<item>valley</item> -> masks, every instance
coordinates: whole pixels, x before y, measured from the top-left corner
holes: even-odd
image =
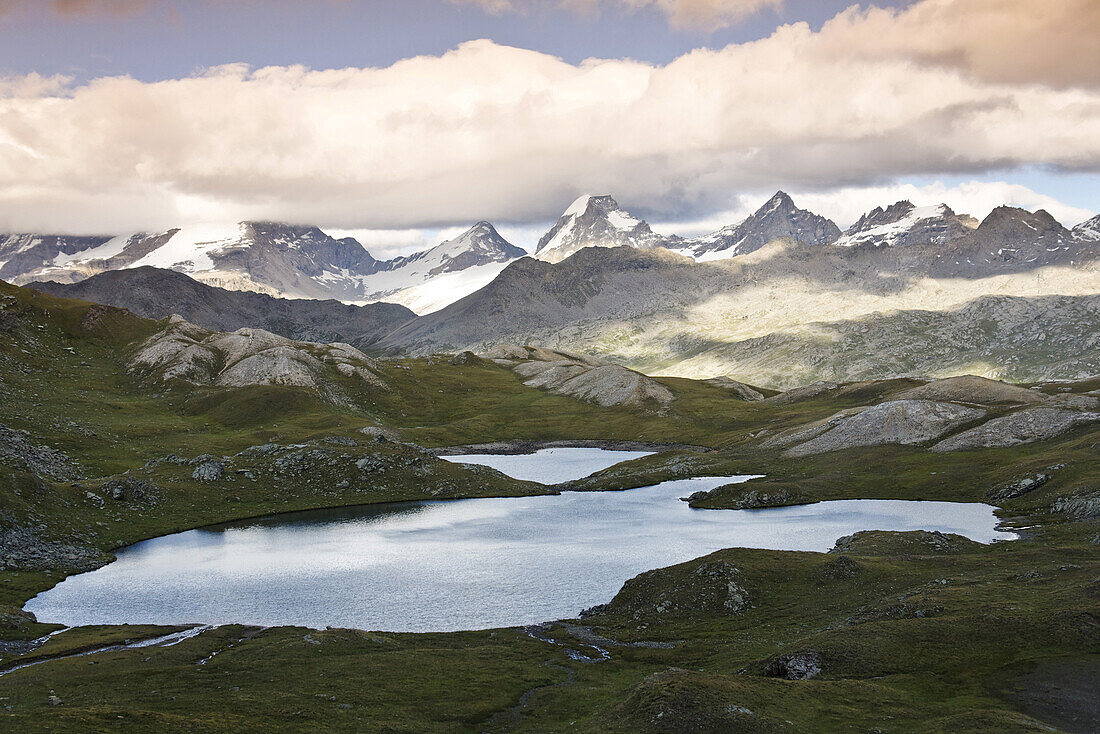
[[[0,361],[5,399],[0,407],[0,520],[1,716],[17,731],[82,731],[125,723],[132,728],[231,731],[247,722],[273,730],[578,731],[997,731],[1088,730],[1096,714],[1081,693],[1094,683],[1098,515],[1096,447],[1100,413],[1097,379],[1040,381],[1018,386],[977,378],[932,381],[914,377],[807,385],[784,392],[735,382],[647,376],[581,354],[515,346],[475,353],[381,358],[247,328],[228,333],[0,284]],[[614,508],[664,481],[678,487],[667,500],[687,515],[823,511],[837,500],[888,500],[986,504],[996,507],[1000,528],[1018,539],[987,544],[950,531],[844,529],[811,550],[724,549],[660,561],[606,594],[581,617],[524,627],[420,633],[227,625],[199,629],[186,639],[137,648],[118,644],[172,634],[178,627],[102,624],[65,630],[27,612],[26,602],[72,575],[101,567],[133,543],[212,524],[302,510],[482,497],[564,500],[592,490],[615,523],[628,520]],[[648,453],[550,486],[453,460],[453,447],[587,445]],[[764,476],[691,488],[692,477]]]

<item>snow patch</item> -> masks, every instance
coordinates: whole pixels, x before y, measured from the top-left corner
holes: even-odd
[[[892,223],[878,225],[842,236],[832,244],[838,246],[849,247],[872,242],[877,245],[893,245],[903,235],[912,230],[919,221],[943,216],[946,210],[945,204],[915,207],[905,216]]]
[[[587,209],[592,198],[595,198],[591,195],[582,195],[575,200],[566,210],[563,214],[562,218],[573,216],[578,217],[583,215]]]
[[[232,224],[208,224],[185,227],[176,232],[165,244],[131,264],[127,268],[150,266],[190,273],[214,269],[214,263],[209,254],[231,246],[246,247],[249,243],[243,239],[244,223]]]
[[[70,254],[59,252],[52,262],[54,266],[62,267],[74,263],[81,263],[96,260],[107,260],[121,254],[133,235],[123,235],[115,237],[96,247]]]

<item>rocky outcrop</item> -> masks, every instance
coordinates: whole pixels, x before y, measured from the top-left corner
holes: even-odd
[[[764,402],[772,404],[788,404],[817,398],[837,390],[840,386],[836,382],[818,381],[811,384],[791,389],[764,399]]]
[[[606,407],[620,406],[638,409],[661,410],[674,399],[673,393],[662,384],[641,374],[617,365],[612,365],[585,355],[533,346],[505,344],[494,347],[481,355],[486,359],[511,368],[524,379],[525,385],[590,402]]]
[[[765,442],[766,447],[786,448],[786,456],[803,456],[856,447],[892,444],[917,445],[933,440],[964,424],[984,417],[987,413],[981,409],[949,403],[924,400],[895,400],[868,407],[844,410],[826,419],[778,436]]]
[[[1100,517],[1100,491],[1081,488],[1074,491],[1067,495],[1059,497],[1052,503],[1051,511],[1055,513],[1062,513],[1074,520],[1086,520]]]
[[[561,395],[566,395],[605,407],[620,406],[634,408],[659,410],[672,402],[673,396],[669,388],[647,376],[615,364],[604,364],[596,366],[568,361],[552,362],[526,362],[515,365],[515,371],[526,378],[523,384]]]
[[[902,392],[894,397],[901,399],[917,399],[979,404],[985,405],[1006,404],[1035,404],[1044,402],[1047,398],[1043,393],[1003,382],[972,375],[962,375],[933,381],[921,386]]]
[[[820,655],[813,651],[783,654],[772,659],[765,664],[763,672],[764,676],[789,680],[808,680],[820,676],[822,669],[822,663]]]
[[[377,365],[359,350],[345,343],[324,344],[293,341],[260,329],[240,329],[232,333],[210,332],[173,315],[162,330],[142,343],[131,361],[131,371],[143,372],[162,382],[181,381],[197,384],[212,384],[227,387],[241,387],[249,385],[285,385],[318,389],[328,386],[330,377],[326,368],[330,367],[339,375],[356,378],[373,387],[383,388],[385,384],[376,372]]]
[[[515,362],[533,360],[548,362],[559,361],[567,361],[594,366],[605,364],[599,360],[582,354],[560,350],[555,350],[537,346],[509,344],[504,344],[493,347],[482,355],[485,359],[510,361]]]
[[[919,531],[861,531],[838,539],[829,553],[834,554],[863,555],[870,556],[883,555],[916,556],[951,554],[972,552],[983,548],[982,544],[957,534],[918,530]]]
[[[931,451],[939,453],[963,450],[1012,446],[1055,438],[1080,426],[1100,421],[1100,412],[1095,412],[1043,406],[1024,409],[1000,417],[943,440],[932,447]]]
[[[82,475],[75,461],[61,451],[35,443],[27,431],[16,430],[0,425],[0,462],[19,470],[27,471],[42,478],[64,481],[78,478]]]
[[[756,401],[765,399],[765,395],[748,384],[734,380],[726,376],[720,376],[705,380],[708,383],[728,391],[741,400],[750,401]]]
[[[779,488],[771,490],[763,490],[746,487],[742,482],[720,486],[710,490],[701,490],[681,499],[688,502],[690,506],[698,508],[710,507],[712,502],[717,502],[719,507],[726,509],[757,509],[788,506],[807,503],[812,501],[804,491],[788,488]]]
[[[528,361],[516,365],[513,369],[524,378],[524,384],[606,407],[618,406],[639,409],[660,411],[674,400],[674,394],[662,384],[641,374],[617,365],[603,364],[596,365],[566,359],[551,361]]]
[[[615,616],[624,616],[634,620],[651,620],[658,618],[739,614],[751,605],[751,597],[743,584],[741,570],[727,560],[712,559],[644,573],[626,582],[618,594],[607,605],[605,613]]]
[[[78,539],[57,539],[44,537],[31,528],[21,527],[4,521],[0,523],[0,570],[42,571],[62,569],[71,572],[87,571],[103,565],[111,559],[108,555],[89,545],[80,543]]]
[[[991,489],[986,495],[993,501],[1000,502],[1015,499],[1042,487],[1051,479],[1050,473],[1036,472]]]

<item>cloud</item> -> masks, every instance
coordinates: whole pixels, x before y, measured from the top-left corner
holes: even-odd
[[[486,12],[497,15],[508,12],[525,12],[538,7],[562,8],[588,14],[607,9],[631,11],[653,8],[667,17],[670,25],[675,28],[697,30],[714,30],[734,24],[766,8],[779,8],[784,0],[446,0],[453,4],[477,6]]]
[[[925,0],[903,9],[852,6],[835,17],[822,29],[822,38],[834,57],[854,56],[862,59],[901,58],[962,68],[987,81],[1100,86],[1100,2],[1093,0]]]
[[[1091,85],[1059,86],[986,78],[968,68],[899,54],[876,56],[865,50],[838,54],[839,37],[851,39],[857,21],[847,18],[816,33],[803,23],[781,26],[768,38],[715,50],[699,49],[663,65],[593,58],[574,65],[545,54],[476,40],[440,56],[417,56],[383,68],[314,71],[300,67],[222,66],[182,79],[146,83],[119,76],[77,85],[68,80],[19,77],[0,84],[0,229],[109,231],[169,226],[192,218],[270,218],[348,228],[432,228],[481,219],[515,222],[552,220],[579,192],[610,191],[624,204],[666,221],[722,210],[739,192],[779,189],[809,191],[871,186],[905,176],[972,175],[1019,165],[1100,171],[1100,91]],[[865,31],[872,35],[886,32],[877,19]]]

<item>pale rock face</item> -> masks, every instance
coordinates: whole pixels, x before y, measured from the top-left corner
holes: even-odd
[[[258,353],[246,356],[234,363],[220,374],[217,379],[217,384],[228,387],[238,387],[250,385],[283,385],[316,388],[323,367],[321,362],[307,353],[284,345],[280,345],[264,349]]]
[[[819,423],[773,440],[772,446],[790,446],[785,453],[790,456],[805,456],[854,447],[894,444],[905,445],[922,444],[940,437],[960,426],[984,417],[987,412],[981,409],[952,403],[910,399],[889,401],[868,407],[843,411]]]
[[[553,263],[559,262],[586,247],[617,247],[626,246],[642,248],[657,247],[665,244],[665,240],[652,232],[648,224],[622,210],[616,201],[609,195],[594,196],[587,195],[579,198],[566,210],[555,225],[540,239],[534,255],[538,259]]]
[[[764,394],[744,383],[732,379],[726,376],[719,376],[706,380],[706,382],[729,391],[740,399],[748,401],[757,401],[765,399]]]
[[[1074,410],[1062,408],[1041,406],[1028,408],[991,420],[981,425],[950,437],[934,445],[930,450],[939,453],[963,450],[998,447],[1007,447],[1051,439],[1084,425],[1100,421],[1100,412]]]
[[[517,374],[524,378],[524,385],[608,407],[619,406],[642,410],[662,410],[673,401],[674,396],[668,388],[655,380],[621,366],[602,363],[588,358],[574,358],[570,355],[542,349],[508,345],[494,349],[489,355],[510,355],[486,357],[507,362]]]

